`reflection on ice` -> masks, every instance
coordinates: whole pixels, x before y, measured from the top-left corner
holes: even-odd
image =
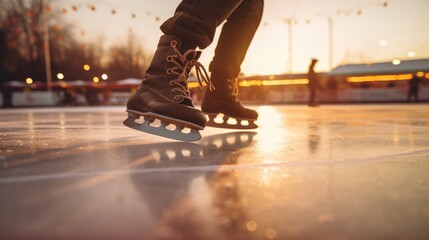
[[[164,171],[153,174],[149,172],[145,174],[131,174],[130,176],[136,190],[140,193],[142,200],[149,206],[152,218],[157,219],[157,225],[150,229],[146,229],[144,237],[150,239],[215,239],[207,236],[216,236],[216,239],[252,239],[247,233],[244,228],[247,217],[242,206],[237,181],[237,174],[230,170],[222,170],[222,166],[236,164],[241,151],[250,146],[256,133],[252,132],[231,132],[222,134],[205,137],[197,143],[173,143],[155,144],[150,147],[151,151],[162,157],[155,165],[148,161],[142,168],[164,169]],[[165,187],[161,190],[157,188],[155,182],[167,183]],[[176,179],[172,178],[170,174],[182,176]],[[179,172],[181,165],[187,174]],[[185,154],[178,153],[189,152],[190,158]],[[197,222],[202,227],[194,227]],[[161,174],[168,170],[169,174]],[[159,198],[160,193],[163,197]]]
[[[179,142],[136,132],[123,126],[122,122],[126,115],[123,108],[33,109],[4,110],[0,112],[0,204],[1,210],[0,221],[0,239],[31,239],[44,232],[48,238],[86,239],[90,238],[135,239],[329,239],[380,239],[391,236],[402,239],[425,239],[429,214],[427,185],[429,162],[429,117],[426,104],[410,105],[322,106],[316,109],[303,106],[259,106],[258,129],[247,131],[207,128],[202,131],[202,140],[191,143]]]
[[[280,113],[277,109],[271,106],[262,106],[258,108],[259,117],[258,122],[259,126],[256,147],[256,151],[261,154],[266,156],[270,156],[273,152],[273,148],[284,148],[287,141],[290,136],[288,134],[288,126],[283,124],[283,119],[284,115]],[[272,160],[269,158],[264,158],[264,163],[270,162]]]

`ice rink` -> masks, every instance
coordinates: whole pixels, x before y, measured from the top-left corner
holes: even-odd
[[[127,128],[121,122],[126,118],[125,107],[60,108],[0,110],[0,239],[176,239],[180,240],[207,239],[397,239],[429,239],[429,104],[392,105],[331,105],[312,108],[300,105],[251,106],[259,112],[258,129],[250,131],[205,128],[200,141],[189,143],[158,137]]]

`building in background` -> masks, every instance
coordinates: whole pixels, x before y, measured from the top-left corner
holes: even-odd
[[[318,72],[321,90],[318,95],[319,103],[381,103],[408,102],[409,82],[414,76],[421,78],[418,96],[420,102],[429,102],[429,59],[399,61],[364,64],[350,64],[338,66],[330,72]],[[239,78],[239,92],[241,101],[256,104],[281,104],[285,103],[306,104],[309,96],[307,73],[297,74],[264,75],[244,77]],[[98,82],[72,81],[55,81],[53,85],[53,91],[57,93],[53,104],[57,105],[65,102],[63,98],[67,97],[67,93],[72,93],[75,102],[66,105],[92,105],[85,101],[85,94],[95,89],[101,105],[125,105],[129,95],[136,89],[141,79],[128,78],[120,81],[102,81]],[[14,81],[7,83],[13,92],[13,105],[18,106],[47,106],[46,84],[35,82],[28,83]],[[188,83],[193,97],[194,103],[199,104],[204,90],[200,88],[196,79],[191,75]]]

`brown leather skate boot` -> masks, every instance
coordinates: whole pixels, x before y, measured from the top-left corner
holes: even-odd
[[[205,92],[201,107],[202,111],[210,117],[206,125],[209,126],[222,128],[245,129],[251,129],[259,127],[254,122],[258,117],[258,113],[252,109],[246,108],[241,104],[238,98],[238,83],[236,78],[225,72],[219,71],[213,71],[211,77],[211,81],[215,89],[207,88]],[[219,113],[223,115],[222,123],[215,121],[215,120]],[[235,119],[231,121],[230,118]]]
[[[207,73],[201,70],[203,67],[197,60],[202,53],[193,49],[188,50],[182,54],[179,50],[181,42],[181,40],[173,36],[165,35],[160,38],[158,46],[151,63],[142,82],[138,88],[137,92],[130,97],[127,104],[128,119],[124,121],[125,126],[141,131],[173,139],[187,141],[192,141],[199,140],[201,136],[198,130],[202,130],[206,125],[206,116],[200,111],[194,108],[188,87],[187,86],[189,73],[192,67],[196,67],[198,72],[206,73],[198,77],[201,85],[203,81],[209,84]],[[176,125],[175,129],[166,126],[171,124]],[[190,130],[184,132],[183,128],[189,128]],[[139,119],[143,116],[143,121]]]

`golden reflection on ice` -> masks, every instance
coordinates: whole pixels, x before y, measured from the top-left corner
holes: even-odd
[[[34,118],[34,114],[31,112],[30,111],[27,115],[28,119],[28,129],[30,141],[31,147],[33,149],[35,145],[36,144],[38,144],[34,141],[35,139],[35,133]]]
[[[205,176],[199,176],[201,177],[197,177],[192,180],[189,186],[189,194],[192,200],[194,205],[198,210],[201,214],[200,213],[200,217],[209,218],[205,221],[213,222],[212,216],[209,214],[207,214],[206,210],[210,208],[213,203],[212,202],[212,197],[211,192],[207,183]]]
[[[257,223],[254,221],[248,221],[246,225],[247,230],[252,232],[256,230],[257,228]]]
[[[401,140],[401,136],[399,130],[397,126],[394,126],[392,134],[392,143],[396,146],[398,146],[399,145]]]
[[[66,117],[64,112],[60,112],[62,113],[59,113],[59,119],[60,127],[59,125],[60,131],[61,139],[67,139],[66,134]]]
[[[271,185],[272,179],[273,181],[272,175],[273,177],[273,172],[271,168],[267,167],[268,168],[264,168],[261,172],[261,174],[260,178],[261,182],[264,186],[268,186]]]
[[[265,236],[269,239],[273,239],[277,237],[277,231],[273,228],[267,228],[265,231]]]
[[[258,118],[258,122],[261,127],[266,127],[270,126],[272,127],[278,125],[282,122],[282,116],[283,116],[275,107],[271,106],[260,106],[258,110],[259,117]]]
[[[258,121],[258,125],[259,125],[257,138],[258,140],[256,144],[257,151],[263,154],[268,154],[268,155],[272,153],[273,147],[278,146],[282,146],[287,138],[287,134],[285,134],[286,128],[279,128],[283,123],[283,116],[275,107],[269,106],[261,106],[258,110],[259,116]],[[270,158],[264,158],[265,160]]]

